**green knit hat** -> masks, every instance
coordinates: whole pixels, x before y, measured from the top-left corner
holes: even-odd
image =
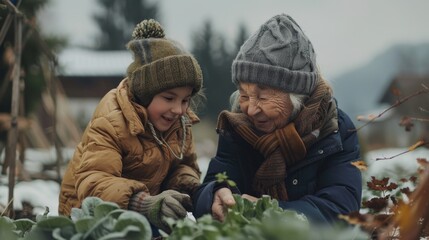
[[[156,20],[151,19],[140,22],[133,31],[131,41],[127,43],[127,48],[131,50],[134,56],[134,61],[128,66],[127,73],[129,81],[129,89],[137,102],[146,107],[149,105],[155,95],[168,89],[179,87],[189,86],[193,88],[193,94],[197,93],[202,87],[202,72],[200,67],[195,58],[188,52],[177,42],[166,38],[162,27]]]

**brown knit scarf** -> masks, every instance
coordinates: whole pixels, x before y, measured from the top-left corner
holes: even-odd
[[[220,115],[218,121],[218,129],[225,129],[226,125],[230,125],[244,140],[250,144],[262,154],[265,159],[256,172],[253,182],[253,189],[261,194],[265,194],[279,200],[288,200],[287,190],[285,185],[286,167],[290,167],[299,161],[305,158],[308,149],[317,141],[338,129],[337,114],[336,105],[332,98],[331,88],[322,79],[318,84],[315,90],[306,102],[303,108],[296,118],[282,129],[278,129],[271,133],[262,135],[257,133],[245,114],[241,113],[232,113],[224,110]]]

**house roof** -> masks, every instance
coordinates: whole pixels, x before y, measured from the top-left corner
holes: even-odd
[[[100,51],[77,48],[70,48],[62,51],[58,56],[59,63],[60,67],[59,72],[59,76],[125,76],[127,67],[133,60],[131,52],[127,51]]]
[[[425,87],[429,87],[429,75],[398,75],[393,79],[385,90],[383,95],[380,100],[380,103],[386,103],[390,105],[395,104],[398,100],[402,100],[407,97],[416,93],[420,90],[424,89]],[[427,112],[426,112],[429,108],[429,94],[420,94],[412,97],[406,101],[397,106],[398,110],[403,114],[416,116],[423,116],[427,117]]]

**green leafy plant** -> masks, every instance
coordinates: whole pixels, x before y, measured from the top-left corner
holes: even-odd
[[[307,240],[314,239],[368,239],[368,235],[357,228],[350,228],[342,226],[316,227],[311,225],[304,216],[293,211],[285,210],[279,207],[277,200],[272,199],[268,196],[263,196],[254,203],[238,195],[234,195],[236,205],[229,209],[224,222],[220,222],[213,219],[209,214],[205,215],[195,221],[188,219],[180,220],[176,222],[170,220],[169,225],[174,226],[171,235],[163,235],[167,239],[193,239],[208,240],[221,239],[225,240],[258,239],[274,239],[272,240],[283,239]]]
[[[48,216],[48,212],[42,215],[37,216],[36,222],[26,219],[12,220],[6,217],[0,217],[0,239],[26,239],[37,240],[56,239],[61,240],[65,239],[80,240],[90,240],[95,239],[99,240],[118,239],[151,239],[152,235],[152,231],[149,223],[146,218],[139,213],[122,209],[115,203],[107,202],[95,197],[89,197],[84,200],[80,209],[74,208],[70,218],[63,216]]]
[[[235,187],[236,185],[237,184],[233,181],[227,178],[229,177],[227,176],[226,172],[222,172],[224,173],[218,173],[215,175],[216,179],[217,182],[220,183],[224,182],[230,187]]]
[[[368,239],[367,235],[358,228],[351,228],[343,226],[332,226],[326,227],[312,226],[304,216],[293,211],[285,210],[279,207],[277,200],[264,195],[254,203],[238,195],[234,195],[236,204],[229,209],[224,222],[215,221],[211,215],[207,214],[196,220],[189,218],[177,221],[167,218],[168,224],[173,227],[170,235],[161,231],[163,239],[205,239],[209,240],[216,239],[239,239],[271,239],[275,240],[280,239],[308,240],[317,239]],[[152,239],[152,233],[150,225],[144,216],[136,212],[120,209],[117,204],[103,201],[95,197],[89,197],[84,200],[80,209],[74,208],[70,218],[63,216],[48,216],[49,211],[37,216],[35,221],[27,219],[13,220],[7,217],[0,217],[0,239],[16,240],[21,239],[41,240],[52,239],[62,240],[67,239],[75,240],[144,239]]]

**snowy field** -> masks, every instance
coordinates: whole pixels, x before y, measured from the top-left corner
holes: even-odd
[[[363,173],[363,181],[366,182],[373,176],[379,178],[388,177],[394,178],[408,177],[415,173],[418,167],[416,158],[424,158],[428,159],[429,154],[429,150],[421,148],[394,158],[389,160],[374,160],[380,158],[390,157],[405,151],[407,149],[386,149],[374,151],[369,153],[364,157],[369,167],[367,171]],[[49,207],[50,215],[58,215],[57,209],[58,207],[58,197],[60,188],[59,184],[54,181],[37,180],[26,182],[18,182],[14,190],[14,209],[22,209],[22,201],[27,201],[34,206],[34,214],[42,214],[45,210],[45,206]],[[56,158],[54,150],[40,150],[28,149],[26,155],[25,168],[30,172],[38,172],[42,171],[43,164],[54,162]],[[7,205],[8,195],[7,176],[0,176],[0,204]],[[208,166],[209,158],[203,157],[198,160],[202,172],[204,176]],[[73,149],[67,149],[63,151],[64,158],[72,157]],[[4,159],[3,155],[0,159]]]
[[[383,149],[369,152],[365,157],[365,160],[368,166],[368,170],[365,172],[363,172],[364,180],[367,180],[374,176],[378,178],[386,177],[390,177],[391,179],[398,180],[401,178],[408,177],[416,173],[419,166],[417,162],[417,158],[425,158],[429,161],[429,149],[425,148],[419,148],[411,152],[406,153],[398,156],[391,159],[381,160],[376,159],[383,158],[389,158],[397,155],[402,153],[406,151],[406,149],[401,149],[395,148],[393,149]]]

